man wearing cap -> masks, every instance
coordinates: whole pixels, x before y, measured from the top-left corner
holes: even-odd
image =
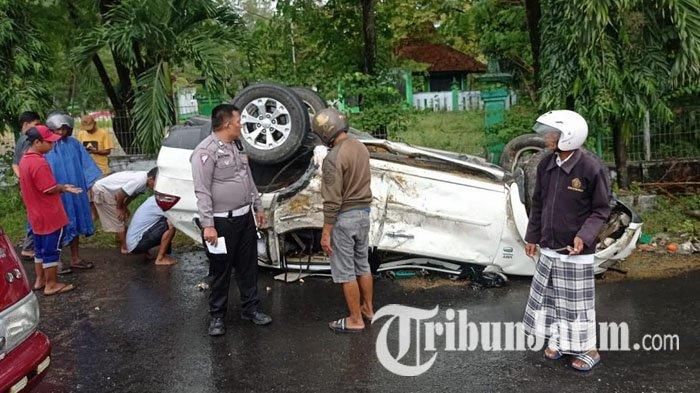
[[[20,175],[19,168],[19,163],[23,155],[29,148],[30,144],[27,140],[26,132],[32,127],[40,123],[40,118],[38,113],[31,111],[24,111],[19,117],[20,135],[16,141],[14,151],[12,167],[13,171],[19,180]],[[27,231],[22,244],[21,257],[34,258],[34,248],[31,227],[27,224]]]
[[[328,108],[317,113],[312,120],[312,129],[326,145],[332,147],[322,163],[322,187],[324,223],[321,239],[321,247],[330,257],[331,274],[334,282],[342,284],[343,293],[349,310],[348,316],[329,323],[329,328],[339,333],[352,333],[361,332],[365,326],[363,318],[371,321],[374,315],[373,302],[373,280],[368,259],[370,219],[370,207],[372,200],[370,163],[368,150],[361,142],[348,136],[349,125],[345,116],[333,108]]]
[[[44,156],[61,137],[42,125],[38,125],[27,130],[27,140],[31,145],[19,162],[21,194],[26,207],[28,219],[33,229],[35,248],[35,267],[36,279],[34,285],[35,290],[43,289],[45,295],[53,295],[70,291],[75,287],[71,284],[57,282],[57,270],[60,260],[61,239],[63,235],[63,229],[69,222],[61,201],[60,193],[80,194],[82,190],[69,184],[57,184],[49,165]]]
[[[268,325],[273,319],[260,311],[257,284],[257,250],[256,225],[265,226],[265,218],[258,191],[254,183],[247,156],[241,152],[242,148],[238,139],[241,135],[240,111],[235,105],[223,104],[213,108],[211,121],[213,133],[207,137],[195,148],[191,157],[192,173],[200,223],[203,231],[202,235],[204,242],[217,249],[208,249],[207,254],[210,264],[211,291],[209,301],[211,319],[208,332],[212,337],[225,334],[224,318],[228,307],[228,295],[232,270],[235,270],[242,306],[241,318],[259,325]]]
[[[85,147],[94,161],[102,172],[103,176],[110,173],[109,162],[109,156],[114,146],[110,135],[103,128],[98,128],[94,117],[90,115],[86,115],[81,118],[80,129],[77,138]]]

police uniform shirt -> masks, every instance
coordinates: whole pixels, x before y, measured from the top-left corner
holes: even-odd
[[[253,180],[248,161],[248,157],[237,149],[234,143],[226,143],[220,140],[213,133],[207,137],[195,148],[191,157],[191,162],[194,187],[201,224],[205,227],[214,226],[213,213],[223,213],[239,209],[253,203],[255,211],[261,211],[261,203],[258,192]]]

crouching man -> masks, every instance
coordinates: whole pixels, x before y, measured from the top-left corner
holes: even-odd
[[[155,196],[151,196],[137,209],[132,218],[126,234],[126,243],[127,251],[131,254],[145,254],[147,259],[153,259],[150,250],[158,246],[158,250],[155,259],[155,265],[172,265],[176,263],[176,260],[169,256],[171,248],[171,244],[175,234],[175,228],[169,223],[162,210],[156,203]]]
[[[130,253],[126,247],[126,222],[130,214],[128,206],[131,201],[148,189],[153,190],[158,169],[154,167],[149,171],[127,171],[117,172],[102,178],[96,182],[92,189],[94,206],[97,212],[104,232],[116,233],[121,253],[126,254]]]
[[[601,360],[596,347],[594,267],[594,256],[598,234],[609,216],[610,191],[604,169],[593,155],[580,148],[587,138],[588,128],[585,119],[575,112],[564,110],[555,110],[542,115],[537,120],[533,130],[544,137],[547,149],[555,152],[542,159],[537,168],[536,182],[525,240],[527,256],[534,257],[537,253],[537,245],[541,246],[540,253],[532,283],[523,321],[526,332],[549,340],[543,356],[554,361],[566,354],[573,356],[572,367],[578,370],[589,371]]]

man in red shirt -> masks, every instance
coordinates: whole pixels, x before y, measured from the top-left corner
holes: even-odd
[[[43,155],[52,149],[54,142],[60,139],[60,135],[52,133],[46,126],[37,125],[27,131],[27,141],[31,145],[20,161],[19,165],[21,194],[27,210],[28,221],[32,227],[35,245],[35,268],[36,278],[34,289],[44,288],[44,295],[52,295],[67,292],[75,289],[72,284],[58,283],[57,278],[57,269],[60,262],[60,250],[63,227],[68,224],[68,218],[64,210],[59,194],[63,192],[78,193],[83,191],[69,184],[57,184],[49,165]]]

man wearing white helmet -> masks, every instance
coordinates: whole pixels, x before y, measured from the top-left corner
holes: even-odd
[[[60,137],[50,152],[46,154],[46,158],[58,183],[65,183],[72,184],[86,192],[78,194],[62,194],[61,198],[70,223],[64,227],[63,238],[63,245],[69,245],[71,254],[70,266],[65,266],[59,270],[59,274],[71,273],[73,269],[90,269],[94,267],[94,263],[80,258],[79,247],[79,239],[80,235],[88,237],[93,235],[95,231],[87,192],[102,175],[102,173],[81,143],[72,136],[74,122],[71,116],[62,112],[53,112],[46,118],[46,125],[49,129]]]
[[[531,257],[536,256],[538,244],[541,251],[532,283],[523,321],[527,332],[548,340],[544,355],[548,359],[557,360],[565,354],[573,356],[572,367],[581,371],[589,371],[601,360],[596,348],[594,274],[594,256],[598,234],[610,214],[609,197],[609,185],[603,168],[595,156],[581,148],[589,134],[586,120],[576,112],[565,110],[556,110],[545,113],[538,118],[533,129],[545,139],[547,149],[554,151],[540,162],[537,168],[537,176],[526,236],[526,254]]]

